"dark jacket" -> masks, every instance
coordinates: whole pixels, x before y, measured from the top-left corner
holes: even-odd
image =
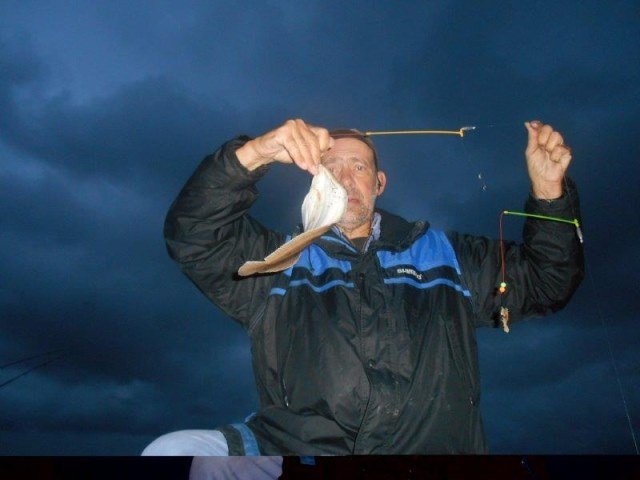
[[[304,251],[296,265],[282,273],[240,278],[235,274],[244,261],[264,258],[286,240],[285,236],[267,229],[246,213],[258,195],[254,185],[267,169],[263,167],[250,173],[240,165],[234,152],[248,138],[244,137],[232,141],[202,162],[171,207],[164,227],[169,253],[200,290],[250,334],[254,373],[260,398],[260,411],[247,423],[256,436],[262,454],[410,454],[487,452],[479,406],[480,391],[475,326],[495,325],[501,300],[496,290],[501,280],[499,242],[485,238],[441,232],[422,222],[411,223],[381,210],[381,235],[364,254],[330,231]],[[506,244],[506,272],[509,288],[502,301],[510,309],[512,321],[531,315],[544,315],[564,307],[582,279],[582,253],[573,225],[528,219],[524,228],[524,245]],[[573,219],[579,202],[573,187],[561,199],[550,202],[528,199],[525,211]]]

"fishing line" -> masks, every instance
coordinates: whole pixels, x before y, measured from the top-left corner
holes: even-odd
[[[0,384],[0,388],[4,387],[24,376],[39,368],[43,367],[63,357],[65,355],[63,354],[57,356],[46,361],[36,365],[19,374]]]
[[[519,123],[515,121],[510,121],[512,122],[490,123],[492,124],[475,125],[479,128],[495,128],[511,127],[515,126],[513,125]]]
[[[627,402],[620,376],[615,359],[605,316],[603,315],[600,303],[596,303],[596,308],[605,332],[605,336],[608,348],[609,355],[617,382],[625,413],[635,450],[636,455],[640,455],[640,452]],[[588,264],[585,258],[585,266],[590,282],[593,294],[596,293],[595,283]]]
[[[56,353],[64,351],[64,349],[59,349],[40,354],[34,355],[14,361],[11,362],[6,364],[0,365],[0,369],[3,369],[7,367],[21,363],[23,363],[33,359],[42,357],[50,355]]]
[[[600,303],[596,303],[596,310],[602,326],[604,330],[610,359],[618,387],[619,392],[623,405],[627,421],[633,444],[635,449],[636,455],[640,455],[640,451],[636,437],[635,432],[626,397],[617,365],[614,354],[607,322]],[[585,255],[585,267],[592,292],[593,298],[600,298],[598,297],[590,266]],[[574,216],[576,211],[570,194],[568,198]],[[569,188],[566,176],[564,176],[565,190]]]
[[[570,195],[567,196],[574,218],[573,220],[557,217],[505,210],[501,212],[499,220],[499,235],[501,266],[501,276],[502,280],[498,288],[500,295],[500,318],[504,331],[508,333],[509,311],[503,304],[503,296],[507,289],[506,276],[504,240],[503,237],[503,219],[505,215],[510,215],[569,224],[575,225],[576,233],[581,244],[583,244],[584,240],[581,228],[576,214],[576,210]],[[640,451],[633,426],[633,424],[622,382],[615,358],[607,323],[600,304],[596,302],[596,313],[604,330],[610,361],[613,369],[635,451],[636,455],[640,455]],[[597,292],[589,264],[585,255],[585,266],[590,282],[593,298],[599,298]],[[564,181],[566,192],[569,189],[567,180],[565,175]]]
[[[635,449],[636,455],[640,455],[640,451],[636,437],[635,432],[626,397],[617,365],[614,354],[607,322],[603,313],[600,303],[596,303],[597,313],[605,333],[609,355],[623,405],[629,429]],[[585,254],[585,268],[590,281],[590,285],[592,292],[593,298],[598,298],[594,280]],[[567,195],[574,218],[576,217],[576,210],[571,195]],[[577,230],[581,243],[583,242],[582,232],[577,224]],[[565,191],[569,191],[569,187],[566,175],[564,178]]]
[[[471,155],[467,142],[462,142],[462,146],[464,151],[463,155],[472,171],[477,172],[476,177],[478,181],[480,188],[483,192],[486,192],[488,188],[481,170],[478,166],[475,160],[476,155]],[[473,126],[474,130],[479,127]]]
[[[366,136],[364,137],[377,136],[404,135],[451,135],[463,138],[467,132],[472,132],[478,128],[474,125],[464,126],[456,130],[430,130],[425,129],[419,130],[391,130],[369,131],[362,132],[355,130],[353,134],[355,136]],[[477,171],[477,177],[482,191],[487,191],[487,186],[482,173],[474,163],[473,156],[469,154],[467,147],[463,142],[464,156],[473,170]]]

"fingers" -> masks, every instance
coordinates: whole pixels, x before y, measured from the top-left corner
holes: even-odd
[[[551,131],[548,137],[548,139],[544,147],[547,152],[549,152],[549,156],[550,160],[558,164],[562,159],[568,155],[570,156],[570,151],[569,147],[565,146],[563,138],[557,131]]]
[[[306,170],[315,175],[318,170],[319,159],[320,155],[318,141],[307,125],[301,120],[294,120],[291,125],[290,132],[290,137],[291,141],[287,142],[284,146],[290,154],[294,163],[304,170]]]
[[[529,135],[527,149],[528,155],[539,149],[544,153],[547,158],[555,163],[563,162],[567,162],[571,160],[571,149],[564,144],[564,140],[561,134],[553,129],[551,125],[546,125],[537,120],[529,122],[524,122]]]
[[[321,152],[324,152],[333,147],[335,141],[330,135],[328,130],[324,128],[320,127],[310,127],[312,132],[315,134],[318,140]]]
[[[538,133],[539,131],[538,138],[538,143],[541,147],[545,147],[550,138],[553,131],[552,126],[548,125],[541,124],[537,126]]]
[[[330,138],[328,130],[320,127],[315,127],[307,124],[301,119],[287,121],[279,130],[279,134],[281,145],[288,155],[287,161],[295,163],[298,167],[313,174],[317,174],[321,159],[321,154],[333,145],[333,139]]]
[[[556,163],[563,162],[567,162],[571,160],[571,149],[564,145],[558,145],[552,149],[549,155],[550,160]]]
[[[550,151],[554,149],[556,146],[560,145],[560,146],[564,145],[564,142],[562,136],[556,131],[552,130],[550,134],[546,143],[545,148]]]
[[[526,151],[529,153],[535,151],[538,147],[538,137],[539,133],[538,128],[539,121],[533,121],[531,122],[525,122],[525,126],[528,132],[528,143]]]

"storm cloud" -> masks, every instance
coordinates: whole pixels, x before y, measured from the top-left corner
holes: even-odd
[[[436,227],[496,237],[498,212],[522,207],[529,188],[522,152],[527,141],[523,121],[538,118],[557,126],[574,152],[570,174],[580,187],[588,276],[567,309],[552,316],[516,324],[509,335],[490,329],[478,330],[485,424],[492,453],[634,453],[629,424],[636,430],[640,413],[639,258],[634,241],[640,236],[637,211],[640,148],[633,134],[640,120],[640,19],[635,2],[512,3],[494,7],[472,2],[243,2],[132,2],[84,3],[4,1],[0,31],[0,365],[52,351],[59,352],[0,368],[0,384],[52,357],[62,356],[0,388],[0,452],[4,454],[138,454],[154,437],[179,428],[210,428],[242,419],[257,408],[246,333],[198,292],[168,259],[161,233],[166,209],[201,159],[237,134],[257,135],[296,116],[321,126],[369,129],[478,126],[464,138],[408,137],[375,140],[390,183],[379,205],[409,219],[427,219]],[[269,227],[288,233],[300,220],[299,206],[310,181],[306,173],[278,164],[259,184],[260,198],[251,213]],[[510,218],[505,225],[508,237],[519,238],[522,222]]]

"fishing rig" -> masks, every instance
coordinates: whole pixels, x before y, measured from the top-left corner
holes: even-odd
[[[499,216],[499,234],[501,281],[496,287],[496,291],[500,296],[500,303],[499,318],[504,332],[509,334],[509,310],[504,304],[503,298],[509,287],[506,274],[504,241],[503,234],[503,221],[505,216],[525,217],[545,221],[564,223],[574,225],[579,242],[584,245],[584,238],[580,223],[578,219],[576,210],[569,195],[570,205],[573,215],[572,219],[534,214],[519,211],[503,210]],[[623,404],[626,417],[636,454],[640,456],[640,451],[633,426],[626,398],[615,359],[608,329],[599,304],[597,312],[605,333],[610,359],[617,382],[619,393]],[[452,135],[463,138],[467,132],[475,131],[478,126],[464,126],[456,130],[390,130],[355,132],[359,135],[366,136],[413,135]],[[592,289],[595,295],[596,289],[592,274],[587,264],[587,271]],[[486,192],[487,188],[480,171],[478,177],[482,184],[482,190]],[[568,189],[566,175],[563,179],[566,188]],[[489,128],[498,126],[494,124],[483,126]]]
[[[477,128],[474,126],[465,126],[455,130],[404,130],[382,131],[368,131],[362,132],[364,136],[399,135],[456,135],[460,137],[464,137],[465,132],[474,130]]]

